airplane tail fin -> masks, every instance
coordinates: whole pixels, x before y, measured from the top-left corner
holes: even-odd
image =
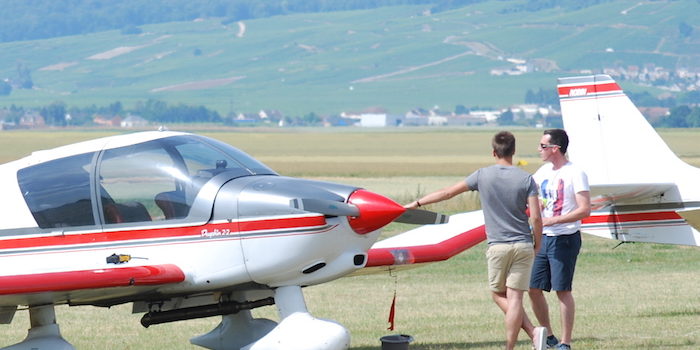
[[[697,192],[689,179],[696,178],[700,174],[699,170],[680,160],[657,133],[615,81],[609,75],[592,75],[558,79],[558,88],[564,125],[570,139],[568,152],[570,159],[587,173],[592,190],[592,200],[596,187],[599,192],[615,192],[618,199],[638,200],[642,197],[648,198],[655,196],[666,195],[665,200],[683,201],[688,194],[697,201]]]
[[[570,159],[588,174],[591,193],[591,203],[595,212],[583,222],[582,231],[607,238],[629,241],[700,245],[700,187],[696,184],[700,176],[700,169],[691,166],[679,159],[655,131],[614,80],[606,74],[558,79],[558,88],[564,125],[570,140],[568,152]]]
[[[591,184],[605,184],[639,182],[668,182],[674,170],[688,166],[678,158],[651,126],[614,80],[609,75],[593,75],[589,76],[562,78],[558,79],[558,88],[564,125],[571,141],[568,152],[572,160],[587,171]]]

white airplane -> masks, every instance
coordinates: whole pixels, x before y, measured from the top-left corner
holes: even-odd
[[[280,350],[345,349],[350,345],[350,334],[340,323],[314,318],[306,308],[302,288],[350,275],[397,269],[446,259],[486,239],[481,212],[456,215],[447,224],[443,215],[425,211],[408,210],[386,197],[352,186],[284,177],[234,147],[212,139],[191,134],[162,131],[109,137],[38,152],[0,167],[0,323],[10,324],[18,308],[29,310],[30,327],[26,339],[4,350],[69,350],[75,348],[61,336],[55,313],[55,305],[106,307],[133,302],[133,313],[145,313],[140,322],[146,327],[160,323],[221,315],[221,323],[209,333],[190,340],[193,344],[210,349]],[[426,225],[376,244],[381,228],[393,221],[435,225]],[[251,309],[275,303],[279,313],[279,322],[252,318]]]
[[[582,168],[587,173],[591,187],[592,215],[583,221],[582,232],[626,242],[650,242],[699,246],[700,242],[700,169],[690,166],[678,158],[655,131],[614,80],[605,74],[558,79],[558,88],[564,125],[570,139],[569,152],[570,160]]]

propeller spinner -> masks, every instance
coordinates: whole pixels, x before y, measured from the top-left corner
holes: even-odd
[[[449,222],[448,216],[430,211],[414,209],[407,209],[390,199],[367,190],[359,189],[350,196],[347,203],[330,200],[307,198],[298,198],[290,200],[290,206],[302,210],[333,216],[348,216],[350,225],[357,234],[366,234],[376,230],[394,221],[403,223],[423,225],[428,224],[440,224]]]

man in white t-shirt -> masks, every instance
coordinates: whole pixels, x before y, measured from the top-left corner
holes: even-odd
[[[531,276],[529,293],[534,313],[541,325],[547,328],[547,346],[560,350],[570,350],[575,312],[575,304],[572,292],[572,284],[577,257],[581,246],[580,228],[582,219],[590,215],[590,191],[586,174],[567,160],[566,153],[569,141],[566,132],[561,129],[545,130],[540,142],[539,149],[541,159],[546,163],[533,176],[539,188],[543,222],[543,232],[542,247],[536,255]],[[556,291],[560,306],[561,322],[561,342],[553,335],[549,315],[549,308],[543,291]]]

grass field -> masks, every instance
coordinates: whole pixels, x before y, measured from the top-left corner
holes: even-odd
[[[448,261],[390,275],[379,275],[345,278],[305,289],[306,301],[311,312],[318,317],[336,320],[348,328],[352,335],[352,350],[380,349],[380,336],[396,333],[411,334],[415,339],[410,348],[419,350],[502,349],[504,337],[502,316],[491,300],[486,285],[484,251],[486,245],[481,244]],[[671,349],[688,350],[700,348],[700,279],[697,275],[700,258],[699,248],[650,244],[626,244],[614,249],[616,242],[585,235],[575,282],[577,310],[573,349]],[[266,163],[282,174],[357,184],[405,203],[421,193],[451,184],[478,167],[491,162],[488,141],[494,130],[443,129],[363,130],[298,130],[264,132],[255,130],[201,131],[237,146]],[[57,317],[63,336],[80,349],[197,349],[187,339],[215,328],[218,318],[211,318],[160,325],[145,329],[139,325],[140,315],[131,315],[128,304],[107,309],[87,307],[57,307]],[[0,132],[0,161],[4,162],[24,156],[31,151],[114,133],[93,131],[47,132]],[[698,130],[662,130],[662,135],[678,155],[695,166],[700,165],[700,151],[697,147]],[[540,165],[535,149],[541,130],[514,130],[520,144],[516,159],[528,161],[526,169],[532,171]],[[29,327],[26,312],[18,312],[12,325],[0,325],[0,347],[23,340]],[[449,204],[430,208],[445,212],[469,210],[479,207],[475,195],[465,195]],[[389,331],[387,321],[392,295],[397,292],[396,331]],[[258,316],[276,319],[274,308],[266,307],[254,311]],[[555,298],[550,298],[555,332],[559,330]],[[521,334],[518,350],[531,349],[527,337]],[[385,235],[407,228],[400,225],[390,225]]]

